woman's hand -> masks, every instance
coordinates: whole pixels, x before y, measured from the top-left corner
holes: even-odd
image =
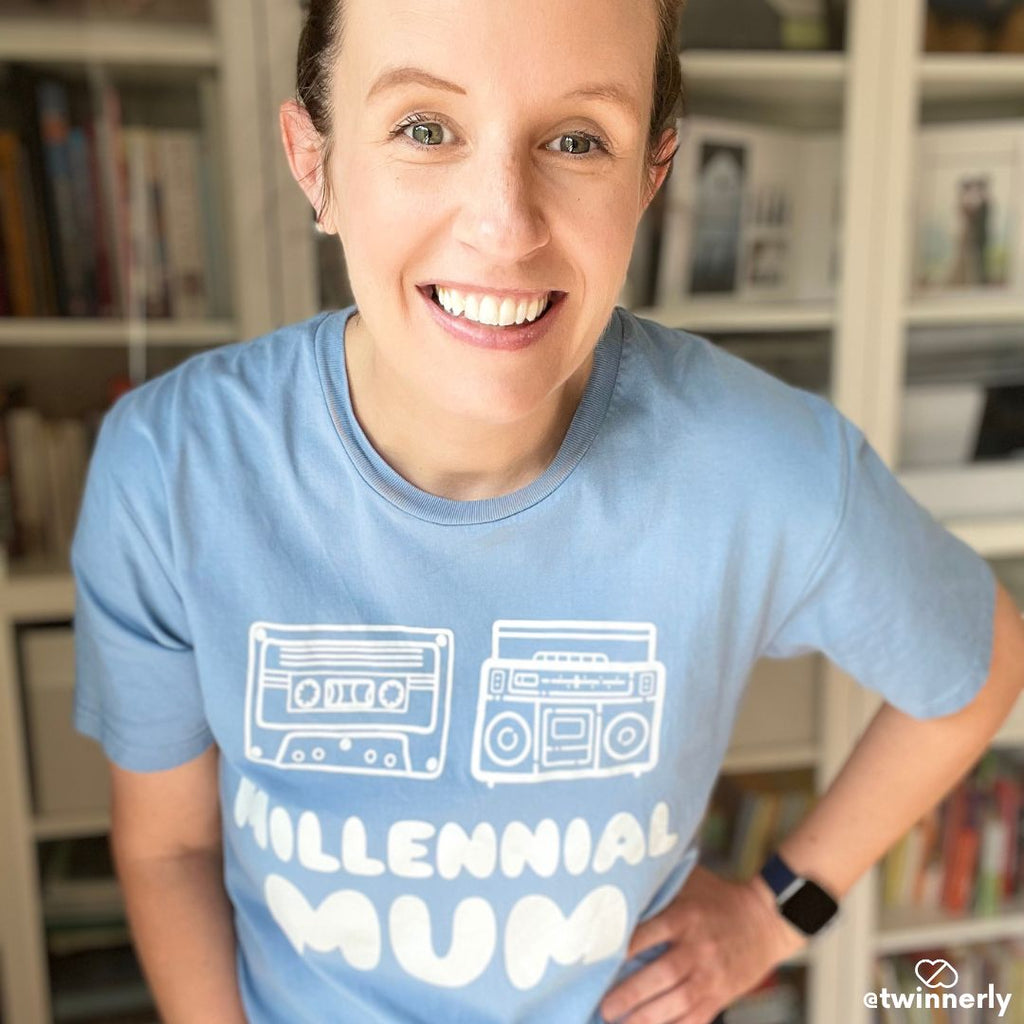
[[[728,881],[697,864],[675,898],[662,912],[637,926],[626,953],[630,957],[654,945],[669,943],[665,952],[641,968],[605,996],[600,1009],[606,1021],[631,1024],[709,1024],[722,1009],[755,986],[773,967],[806,945],[808,939],[794,927],[776,909],[773,894],[759,874],[744,884]]]

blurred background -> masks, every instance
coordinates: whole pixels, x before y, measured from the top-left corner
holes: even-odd
[[[315,232],[312,211],[290,176],[278,136],[277,107],[294,92],[294,62],[303,5],[296,0],[0,0],[0,816],[0,1019],[8,1024],[149,1022],[157,1019],[131,949],[107,844],[107,778],[100,750],[71,730],[73,597],[68,552],[91,445],[101,418],[119,395],[207,348],[242,340],[352,301],[339,240]],[[689,0],[677,35],[687,97],[675,167],[641,223],[619,302],[640,315],[702,335],[784,380],[822,395],[859,425],[916,500],[989,560],[1020,605],[1024,603],[1024,1],[1000,0]],[[1024,710],[1019,706],[992,747],[957,789],[899,841],[847,898],[839,923],[728,1013],[729,1024],[890,1024],[931,1019],[864,1007],[867,991],[917,991],[916,959],[945,956],[960,971],[960,991],[1015,993],[1004,1022],[1024,1020]],[[704,862],[728,876],[747,879],[828,784],[878,702],[821,657],[758,664],[703,828]],[[977,1008],[934,1020],[988,1023],[996,1012]]]

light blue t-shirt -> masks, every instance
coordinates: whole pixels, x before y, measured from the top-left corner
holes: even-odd
[[[219,745],[226,887],[234,907],[240,989],[252,1024],[320,1022],[587,1024],[613,982],[639,965],[623,958],[633,928],[668,904],[697,859],[697,834],[754,660],[820,650],[895,706],[918,718],[952,713],[968,703],[987,678],[996,587],[987,563],[911,501],[855,427],[823,399],[784,384],[700,338],[615,308],[600,338],[587,388],[553,463],[533,483],[503,497],[456,502],[414,488],[377,454],[352,413],[342,346],[348,308],[193,357],[121,398],[102,421],[72,550],[77,595],[75,724],[127,770],[166,770]]]

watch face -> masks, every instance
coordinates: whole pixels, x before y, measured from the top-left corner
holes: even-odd
[[[825,925],[835,914],[838,908],[835,900],[819,886],[805,879],[805,884],[798,889],[785,903],[781,909],[784,916],[807,934],[813,934]]]

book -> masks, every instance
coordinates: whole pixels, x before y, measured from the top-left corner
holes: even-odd
[[[91,65],[89,82],[93,111],[92,132],[96,145],[99,202],[103,211],[101,225],[105,237],[111,302],[115,315],[123,315],[126,309],[127,284],[130,240],[127,168],[121,129],[121,105],[119,92],[108,79],[103,66]]]
[[[25,159],[23,146],[13,130],[0,130],[0,228],[3,234],[4,270],[9,292],[9,316],[34,316],[38,305],[30,255],[31,248],[29,218],[31,196],[24,194],[22,187],[22,164]]]
[[[69,175],[75,222],[74,234],[80,271],[85,310],[89,316],[109,313],[109,297],[104,296],[105,304],[101,311],[100,284],[99,280],[97,222],[99,212],[96,207],[96,188],[93,171],[94,158],[90,150],[91,145],[86,129],[80,125],[71,125],[68,130],[67,141]]]
[[[201,319],[207,316],[207,271],[201,220],[200,177],[200,149],[198,131],[165,129],[155,132],[153,137],[154,153],[165,214],[166,241],[169,266],[169,285],[171,312],[177,319]]]
[[[158,188],[154,175],[150,129],[137,126],[122,126],[121,133],[124,147],[127,179],[127,216],[129,228],[129,253],[127,279],[128,317],[140,320],[165,316],[169,310],[169,302],[165,305],[166,293],[159,235]]]
[[[42,471],[43,421],[39,411],[26,405],[15,405],[6,410],[5,419],[14,525],[14,534],[11,554],[18,556],[40,554],[45,547],[46,488]]]
[[[43,147],[46,182],[54,215],[48,225],[55,238],[60,272],[57,280],[60,314],[73,317],[84,317],[93,312],[88,292],[86,252],[88,242],[82,237],[80,219],[76,209],[76,189],[73,178],[71,128],[67,85],[54,78],[43,78],[36,86],[39,132]]]
[[[227,186],[221,147],[219,103],[216,85],[212,78],[204,76],[197,84],[201,116],[198,159],[201,218],[204,229],[204,250],[206,254],[208,310],[208,317],[231,317],[233,306],[233,282],[230,270],[231,255],[223,201]],[[349,304],[351,299],[347,298],[339,304],[339,308]]]
[[[66,288],[63,278],[64,274],[56,232],[57,214],[51,190],[48,186],[47,163],[40,126],[41,115],[38,90],[40,75],[36,68],[14,63],[7,67],[6,90],[15,132],[23,147],[19,193],[24,199],[23,211],[29,223],[34,290],[37,300],[33,316],[57,316],[63,314]]]

